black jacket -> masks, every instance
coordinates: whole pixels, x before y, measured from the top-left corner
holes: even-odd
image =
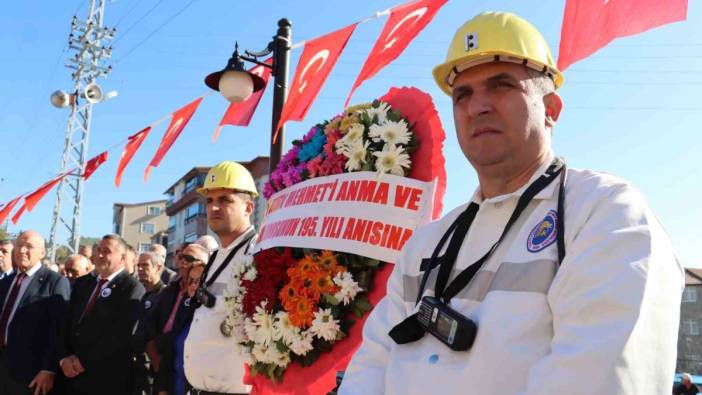
[[[185,294],[176,313],[172,330],[168,333],[161,333],[157,339],[157,346],[161,355],[161,360],[160,369],[157,375],[154,386],[154,392],[163,391],[168,391],[171,395],[175,393],[173,386],[175,375],[175,342],[177,337],[186,325],[192,321],[195,309],[195,303]]]
[[[59,334],[63,326],[70,293],[70,286],[67,279],[42,266],[30,279],[25,292],[20,300],[16,311],[8,327],[7,344],[3,352],[7,354],[7,359],[12,362],[8,365],[10,375],[18,382],[28,385],[38,372],[43,370],[58,372],[59,351],[61,338]],[[0,281],[0,311],[9,295],[11,284],[17,273],[16,272]]]
[[[97,279],[91,276],[85,276],[76,280],[70,302],[69,311],[64,341],[65,348],[62,357],[74,354],[78,357],[86,371],[73,379],[68,379],[68,392],[72,394],[122,394],[130,391],[132,375],[132,334],[137,317],[141,298],[144,293],[144,288],[137,280],[122,270],[106,287],[98,298],[91,312],[80,320],[84,310],[97,284]]]

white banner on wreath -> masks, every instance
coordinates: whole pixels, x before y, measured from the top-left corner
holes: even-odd
[[[321,249],[351,253],[388,262],[394,263],[405,243],[417,227],[431,220],[436,182],[425,182],[414,179],[384,174],[380,177],[374,172],[353,172],[307,180],[278,192],[270,197],[255,249],[256,252],[273,247],[291,247]]]

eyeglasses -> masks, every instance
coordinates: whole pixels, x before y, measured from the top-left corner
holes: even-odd
[[[178,259],[184,261],[189,264],[191,264],[197,261],[201,261],[200,259],[196,258],[191,255],[181,253],[177,255],[177,257]]]

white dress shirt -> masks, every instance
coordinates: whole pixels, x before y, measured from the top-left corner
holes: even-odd
[[[246,393],[250,392],[250,387],[243,384],[244,368],[244,360],[240,355],[235,341],[230,337],[226,337],[221,333],[220,326],[225,319],[227,314],[223,293],[231,277],[232,262],[250,251],[249,247],[255,242],[255,236],[248,245],[241,248],[233,258],[229,265],[225,268],[208,289],[216,298],[216,303],[211,309],[203,306],[196,309],[184,347],[184,364],[185,374],[190,384],[197,389],[215,392],[232,393]],[[208,272],[208,279],[213,275],[234,247],[242,241],[248,232],[247,231],[229,245],[218,250],[216,258]]]

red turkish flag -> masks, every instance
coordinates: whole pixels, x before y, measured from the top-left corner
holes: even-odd
[[[13,216],[12,219],[13,224],[16,224],[21,216],[24,212],[26,210],[31,212],[41,199],[62,180],[66,176],[73,173],[75,171],[71,171],[71,172],[61,175],[45,183],[33,192],[25,197],[24,203]]]
[[[24,195],[20,195],[6,204],[0,211],[0,224],[4,222],[9,215],[12,210]]]
[[[343,106],[347,107],[352,95],[362,83],[376,75],[379,71],[397,58],[409,44],[431,21],[438,11],[448,0],[417,0],[392,8],[388,19],[374,46],[368,56]]]
[[[277,133],[281,126],[288,120],[303,120],[311,105],[346,45],[357,24],[356,23],[305,43],[304,49],[298,63],[292,84],[273,138],[274,143],[277,139]]]
[[[174,112],[170,123],[154,156],[144,172],[144,180],[148,181],[150,170],[151,172],[152,167],[158,167],[158,166],[165,155],[179,136],[194,114],[204,97],[200,97],[175,112]]]
[[[12,217],[11,220],[13,224],[18,224],[16,223],[20,220],[19,219],[25,211],[26,209],[26,204],[23,204]]]
[[[151,126],[145,128],[139,132],[129,137],[127,143],[123,152],[122,152],[116,175],[115,180],[115,185],[118,189],[120,186],[123,172],[141,145],[148,135],[151,130]]]
[[[86,165],[84,170],[83,179],[87,181],[90,177],[95,171],[101,165],[108,159],[108,151],[105,151],[100,154],[94,157],[88,161]]]
[[[558,67],[562,72],[572,64],[590,55],[616,38],[636,34],[664,24],[685,20],[687,12],[687,0],[566,0],[559,51]]]
[[[271,74],[271,68],[258,65],[249,70],[249,72],[258,75],[266,82],[266,86],[258,92],[254,92],[248,99],[240,103],[231,103],[215,131],[213,135],[213,143],[217,141],[221,130],[224,125],[247,126],[249,123],[264,93]],[[273,59],[269,58],[263,62],[271,66]]]

